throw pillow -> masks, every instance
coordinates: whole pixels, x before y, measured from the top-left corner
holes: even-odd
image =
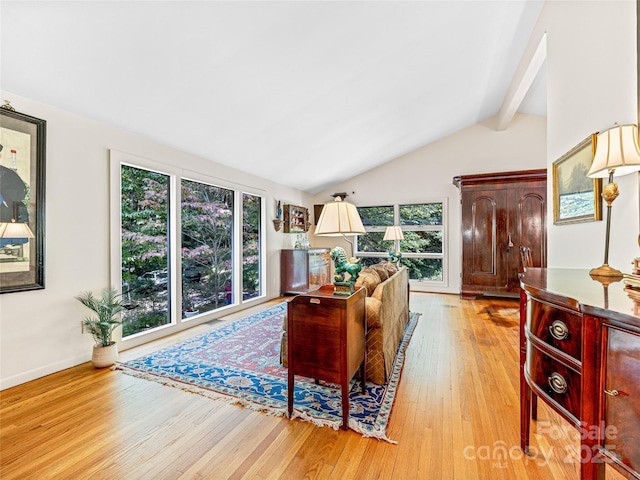
[[[382,302],[376,298],[369,297],[365,299],[365,305],[367,325],[368,328],[377,328],[381,327],[380,312]]]
[[[385,267],[380,264],[375,264],[370,267],[370,268],[376,271],[383,282],[388,279],[389,275]]]
[[[387,261],[383,262],[382,261],[379,265],[383,266],[386,270],[388,274],[389,277],[393,276],[398,270],[397,266],[391,262]]]
[[[377,286],[381,281],[380,277],[376,271],[370,268],[366,267],[361,270],[355,284],[357,286],[363,285],[366,289],[366,294],[369,298]]]

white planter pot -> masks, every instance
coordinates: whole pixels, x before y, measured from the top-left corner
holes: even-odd
[[[115,364],[118,358],[118,350],[117,345],[115,342],[110,345],[105,347],[99,346],[94,346],[93,348],[92,363],[95,368],[103,368],[111,366]]]

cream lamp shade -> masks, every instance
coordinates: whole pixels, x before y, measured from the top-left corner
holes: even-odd
[[[615,176],[623,176],[634,172],[640,170],[640,149],[638,143],[638,130],[635,124],[629,125],[617,125],[608,130],[597,135],[596,148],[592,165],[587,175],[592,178],[607,178],[613,169]]]
[[[322,211],[315,229],[314,234],[321,236],[333,236],[356,235],[366,233],[364,226],[356,208],[353,204],[342,200],[341,197],[336,197],[334,202],[330,202],[325,204]]]
[[[387,230],[386,231],[383,240],[388,241],[403,240],[404,236],[402,230],[400,226],[390,226],[385,229]]]
[[[26,223],[10,222],[0,222],[0,238],[22,239],[29,238],[35,238],[34,234]]]
[[[640,170],[640,149],[638,143],[638,133],[636,125],[616,125],[594,137],[595,149],[592,165],[587,175],[592,178],[608,178],[608,182],[603,188],[601,196],[607,202],[607,215],[605,241],[604,263],[600,266],[590,270],[590,276],[595,277],[611,277],[622,278],[623,274],[620,270],[611,267],[608,263],[610,240],[612,203],[619,195],[618,185],[614,181],[614,175],[621,176]]]

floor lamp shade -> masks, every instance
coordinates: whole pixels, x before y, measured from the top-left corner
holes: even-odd
[[[340,197],[336,197],[335,201],[325,204],[322,211],[314,232],[315,235],[324,236],[337,236],[365,234],[365,229],[356,207],[351,203],[343,201]]]

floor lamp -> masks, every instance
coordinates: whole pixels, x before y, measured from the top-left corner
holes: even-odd
[[[640,170],[640,149],[638,143],[638,130],[635,124],[622,126],[615,124],[615,126],[606,131],[593,136],[593,141],[595,146],[593,162],[587,177],[596,178],[608,178],[608,183],[603,187],[602,198],[607,202],[607,213],[604,264],[591,270],[590,275],[597,277],[623,277],[622,272],[608,265],[608,259],[610,238],[611,210],[612,204],[619,194],[618,186],[613,180],[614,176],[622,176]]]

